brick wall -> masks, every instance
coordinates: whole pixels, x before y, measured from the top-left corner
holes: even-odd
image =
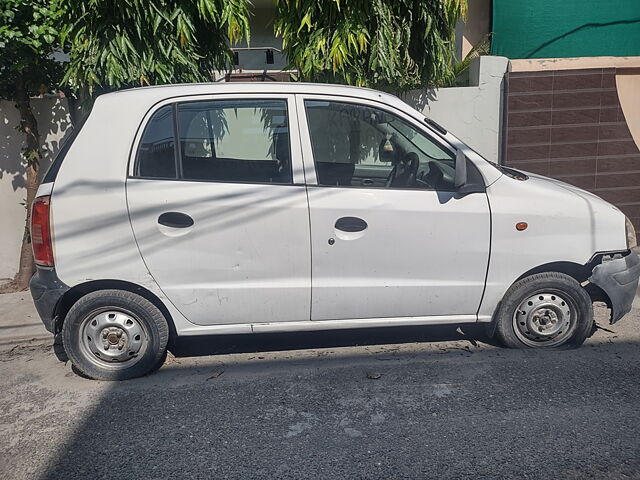
[[[523,72],[512,72],[508,74],[508,91],[505,164],[535,173],[553,177],[593,192],[619,207],[635,224],[636,228],[640,229],[640,151],[634,142],[624,117],[617,94],[614,68],[595,69]]]

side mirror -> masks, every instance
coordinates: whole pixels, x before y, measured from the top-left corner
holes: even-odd
[[[456,192],[458,196],[465,196],[469,194],[478,193],[482,193],[486,192],[486,188],[482,185],[477,184],[473,183],[469,183],[457,188]]]
[[[458,149],[456,154],[455,167],[455,172],[454,185],[457,190],[464,186],[467,182],[467,161],[465,156],[461,149]]]
[[[468,161],[463,152],[459,149],[456,154],[455,174],[454,183],[458,197],[462,197],[474,193],[483,193],[487,190],[484,184],[481,180],[472,178],[476,176],[472,172],[471,179],[469,179],[467,169]]]

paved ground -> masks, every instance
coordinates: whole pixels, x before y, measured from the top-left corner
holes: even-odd
[[[338,332],[291,335],[240,336],[203,340],[177,358],[170,357],[159,373],[137,380],[117,383],[96,382],[80,378],[55,353],[49,340],[0,343],[0,478],[333,478],[640,478],[640,310],[636,310],[619,325],[606,327],[601,310],[597,319],[608,331],[600,330],[579,350],[554,352],[511,351],[491,346],[477,329],[411,328],[396,331]],[[19,301],[6,315],[25,307]]]
[[[49,339],[50,335],[44,327],[39,317],[35,308],[29,292],[28,291],[9,294],[0,294],[0,350],[5,345],[14,345],[22,341],[34,339]]]

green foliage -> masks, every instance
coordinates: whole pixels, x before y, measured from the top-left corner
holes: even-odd
[[[453,81],[451,85],[447,84],[442,86],[465,86],[468,85],[469,75],[469,68],[472,60],[481,56],[490,54],[491,40],[491,35],[487,35],[477,43],[473,47],[463,59],[453,65],[453,72],[455,80]]]
[[[455,29],[457,21],[466,13],[466,0],[277,0],[275,33],[283,38],[283,46],[293,68],[298,69],[301,80],[344,83],[385,89],[402,90],[422,86],[437,86],[451,82],[455,76],[453,69],[455,58]]]
[[[107,90],[146,85],[210,80],[211,71],[228,67],[232,59],[229,44],[249,37],[248,0],[62,0],[67,7],[66,26],[62,34],[64,49],[71,55],[64,81],[72,88],[92,96]]]
[[[62,65],[52,59],[52,55],[57,46],[58,36],[58,23],[63,13],[61,9],[59,0],[0,0],[0,97],[4,98],[15,99],[17,94],[38,94],[56,87],[62,73]]]

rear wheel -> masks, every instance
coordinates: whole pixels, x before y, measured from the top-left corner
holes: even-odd
[[[65,351],[76,369],[90,378],[101,380],[119,380],[133,378],[146,374],[157,368],[166,351],[168,336],[168,326],[166,320],[158,308],[146,299],[131,292],[119,290],[102,290],[87,294],[75,303],[68,313],[63,325],[62,334]]]
[[[565,274],[553,272],[531,275],[516,282],[507,292],[498,310],[496,317],[498,337],[504,345],[513,348],[533,348],[576,347],[582,344],[591,332],[593,323],[593,309],[590,297],[576,280]]]

